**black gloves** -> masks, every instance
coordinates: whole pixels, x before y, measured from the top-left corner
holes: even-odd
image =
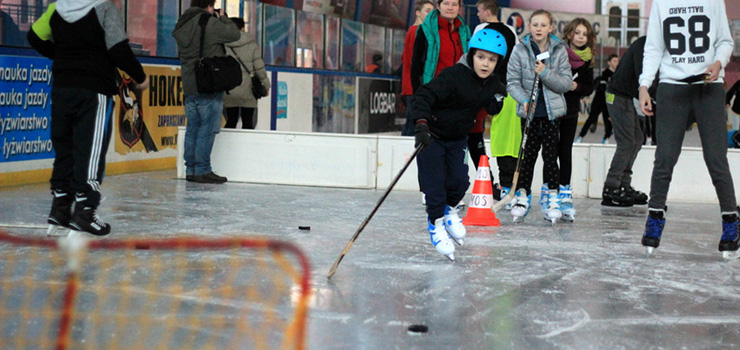
[[[418,120],[415,126],[415,147],[418,147],[420,145],[427,146],[433,142],[433,139],[428,126],[425,120]]]

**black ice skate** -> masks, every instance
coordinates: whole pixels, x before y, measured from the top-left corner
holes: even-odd
[[[109,224],[103,222],[96,214],[96,209],[85,205],[85,202],[77,201],[75,207],[74,214],[70,222],[70,226],[74,231],[86,232],[98,236],[104,236],[110,233],[111,227]]]
[[[631,194],[626,188],[619,186],[620,187],[609,186],[605,185],[603,189],[602,196],[602,206],[618,207],[631,207],[635,204],[634,199]]]
[[[47,231],[47,236],[63,236],[67,235],[73,208],[74,198],[71,194],[57,190],[52,190],[53,199],[51,211],[47,220],[49,227]]]
[[[722,221],[723,231],[719,245],[719,251],[722,252],[723,258],[728,259],[736,259],[740,258],[740,251],[737,249],[740,248],[740,224],[737,213],[730,214],[726,214],[722,215],[723,223]]]
[[[623,186],[630,194],[634,201],[634,205],[646,205],[648,202],[648,195],[643,192],[636,190],[629,185],[625,186]]]

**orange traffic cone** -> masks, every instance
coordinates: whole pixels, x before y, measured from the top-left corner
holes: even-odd
[[[500,222],[491,210],[493,202],[491,175],[489,168],[488,155],[482,155],[480,159],[477,174],[472,193],[472,198],[469,204],[466,217],[462,220],[464,225],[483,226],[500,226]]]

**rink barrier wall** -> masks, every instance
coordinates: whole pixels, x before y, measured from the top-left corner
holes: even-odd
[[[378,135],[348,135],[245,130],[222,130],[216,139],[212,156],[212,169],[220,175],[228,177],[230,181],[241,182],[385,190],[414,150],[414,139],[409,137]],[[717,203],[717,197],[704,161],[701,147],[684,147],[675,169],[668,200],[684,202]],[[603,186],[616,145],[588,144],[574,144],[573,149],[573,163],[572,184],[574,197],[600,198]],[[644,146],[638,155],[634,165],[633,187],[648,194],[655,150],[655,146]],[[394,190],[418,191],[417,168],[413,163],[400,179]],[[181,147],[184,143],[184,127],[178,134],[177,178],[185,179],[185,172]],[[740,174],[740,150],[730,149],[727,154],[732,174]],[[532,188],[534,195],[538,196],[542,175],[542,161],[538,159],[535,169],[535,178]],[[468,159],[471,187],[476,175],[472,161]],[[496,162],[493,158],[490,164],[494,179],[498,180],[498,170]]]

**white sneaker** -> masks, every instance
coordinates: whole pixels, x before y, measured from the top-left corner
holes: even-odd
[[[513,206],[511,210],[512,217],[515,223],[524,218],[528,214],[530,206],[531,198],[531,194],[529,195],[526,194],[526,190],[522,188],[522,189],[517,190],[516,195],[517,193],[516,201]]]
[[[428,230],[430,234],[430,238],[432,243],[437,251],[441,254],[448,258],[449,260],[454,261],[454,252],[455,248],[453,243],[445,229],[444,224],[444,220],[445,219],[441,218],[436,219],[434,224],[428,222]]]
[[[462,222],[462,219],[458,215],[458,210],[447,205],[445,209],[444,220],[444,225],[446,230],[457,244],[461,246],[464,244],[464,240],[466,235],[466,231],[465,227]]]

